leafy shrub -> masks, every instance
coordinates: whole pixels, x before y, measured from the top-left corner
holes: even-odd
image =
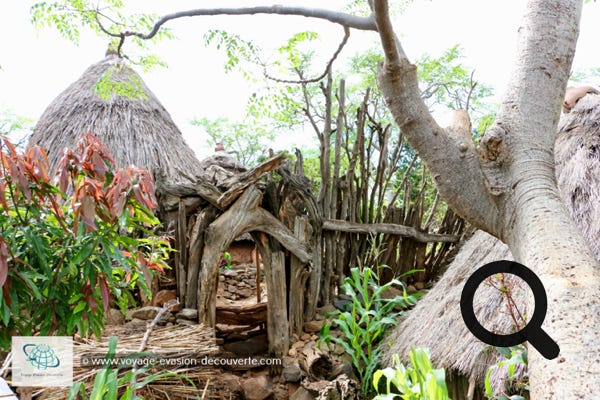
[[[486,396],[492,400],[526,400],[524,396],[529,391],[528,378],[527,373],[517,378],[516,373],[516,366],[521,365],[526,366],[528,362],[527,353],[527,349],[523,344],[506,348],[500,347],[493,347],[506,358],[502,361],[488,368],[485,379],[485,388]],[[495,394],[491,384],[491,375],[494,370],[503,366],[507,367],[507,375],[506,380],[508,384],[508,389],[509,393]]]
[[[387,368],[375,371],[373,378],[373,385],[378,392],[374,400],[393,400],[397,398],[404,400],[449,400],[447,387],[445,380],[445,373],[444,369],[433,369],[430,358],[428,349],[417,348],[411,350],[410,355],[411,365],[406,367],[401,363],[397,355],[393,355],[393,368]],[[379,384],[382,377],[386,377],[386,389],[385,393],[379,393]]]
[[[64,152],[55,176],[51,179],[46,153],[38,147],[31,147],[21,155],[6,138],[0,138],[0,347],[7,348],[10,344],[11,335],[53,334],[70,335],[77,331],[83,336],[90,330],[99,336],[104,322],[104,312],[109,306],[111,294],[117,299],[121,309],[125,310],[133,300],[132,290],[139,286],[148,296],[153,271],[163,271],[170,247],[164,239],[154,237],[150,229],[159,223],[150,211],[156,207],[152,178],[148,171],[132,167],[114,172],[110,169],[114,162],[101,142],[91,134],[85,136],[78,145],[76,153],[70,150]],[[145,234],[146,238],[133,238],[133,231]]]
[[[397,324],[396,317],[402,314],[404,309],[417,303],[416,297],[403,292],[403,296],[398,296],[392,299],[382,297],[383,293],[395,284],[403,287],[403,283],[395,279],[383,285],[380,285],[378,275],[370,268],[366,267],[361,270],[357,268],[352,268],[350,276],[345,279],[342,288],[351,299],[351,307],[345,311],[336,310],[328,316],[334,317],[327,321],[322,328],[319,343],[326,342],[329,347],[331,342],[341,345],[347,354],[351,356],[353,365],[357,372],[360,380],[362,393],[366,396],[371,390],[371,382],[373,374],[378,365],[381,355],[381,350],[378,346],[384,336],[384,332],[389,328]],[[336,337],[329,334],[332,324],[336,325],[342,333],[342,337]]]

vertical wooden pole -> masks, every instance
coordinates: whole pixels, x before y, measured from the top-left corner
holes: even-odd
[[[190,241],[188,263],[186,286],[186,295],[184,303],[186,308],[196,308],[197,304],[200,281],[200,272],[204,247],[205,231],[210,223],[214,221],[217,215],[217,210],[214,206],[209,206],[199,212],[194,226],[192,230]]]
[[[187,228],[185,206],[184,201],[179,197],[177,225],[177,250],[179,257],[176,257],[176,266],[177,282],[178,296],[181,303],[185,304],[186,294],[186,286],[187,276],[186,272],[187,262],[186,234]]]
[[[340,190],[340,173],[341,151],[342,139],[345,133],[345,80],[341,79],[339,84],[338,107],[338,114],[336,124],[334,155],[334,165],[333,178],[331,181],[331,187],[330,218],[338,218],[338,193]],[[335,274],[337,277],[337,281],[332,283],[333,286],[341,287],[343,281],[344,269],[343,259],[345,247],[345,243],[340,240],[340,232],[331,232],[332,248],[332,253],[331,258],[332,264],[332,268],[335,268]],[[333,297],[332,293],[329,297]]]
[[[279,357],[287,355],[289,348],[289,325],[287,313],[286,289],[285,266],[285,256],[283,251],[276,251],[272,253],[271,268],[265,270],[269,297],[267,326],[268,326],[269,348],[269,352]]]
[[[321,186],[317,200],[319,208],[325,218],[330,218],[331,188],[331,171],[330,158],[331,150],[330,145],[332,129],[332,76],[331,72],[327,76],[326,85],[322,87],[323,93],[325,97],[325,112],[323,133],[320,137],[321,152],[320,156],[321,168]],[[323,256],[323,274],[321,290],[321,300],[323,304],[329,303],[331,296],[331,280],[333,273],[333,262],[334,258],[332,255],[333,249],[331,233],[323,233],[323,241],[321,246]]]
[[[289,347],[289,329],[287,313],[286,288],[285,273],[285,257],[283,251],[272,251],[268,236],[262,232],[255,235],[259,240],[257,241],[262,257],[266,280],[268,297],[267,330],[269,352],[275,356],[282,357],[287,354]]]
[[[309,291],[307,295],[307,300],[304,319],[307,321],[313,320],[316,313],[316,309],[320,294],[321,294],[322,280],[321,282],[322,274],[322,269],[323,255],[319,248],[322,244],[322,230],[318,227],[316,227],[317,230],[311,242],[311,246],[313,250],[312,255],[312,269],[309,276]]]
[[[306,264],[301,262],[298,258],[292,255],[290,271],[291,275],[289,291],[290,289],[289,321],[291,330],[295,333],[300,336],[303,330],[304,316],[304,311],[306,283],[309,274],[309,270]],[[296,217],[294,224],[294,235],[302,242],[306,241],[308,226],[308,222],[306,217]]]

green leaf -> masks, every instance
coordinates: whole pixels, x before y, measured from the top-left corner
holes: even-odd
[[[90,400],[102,400],[106,391],[106,376],[110,370],[108,366],[107,368],[102,368],[98,371],[94,380],[94,383],[92,391],[90,395]]]
[[[75,382],[69,391],[68,396],[68,400],[76,400],[78,399],[80,394],[84,395],[85,393],[85,387],[83,382]]]
[[[509,347],[496,347],[496,350],[502,355],[506,358],[510,358],[512,353],[512,349]]]
[[[79,301],[76,306],[73,310],[73,314],[76,314],[82,311],[87,308],[87,303],[84,301]]]
[[[99,79],[94,86],[94,92],[101,98],[105,100],[113,99],[119,97],[128,98],[135,101],[143,101],[147,100],[147,95],[140,77],[131,70],[130,70],[123,64],[118,64],[108,68]]]
[[[45,245],[43,240],[35,233],[28,229],[25,233],[27,240],[33,247],[36,255],[40,260],[42,266],[47,266],[48,264],[47,254],[46,254],[49,250]]]
[[[0,319],[6,327],[7,325],[8,327],[11,315],[11,311],[7,304],[6,304],[4,300],[2,291],[2,287],[0,287]]]
[[[117,387],[118,379],[118,369],[114,369],[107,377],[106,386],[106,399],[115,399],[117,398],[118,390],[118,385]]]
[[[32,279],[35,279],[36,281],[41,280],[47,280],[47,278],[41,275],[34,272],[29,271],[17,272],[15,270],[15,274],[21,278],[26,284],[29,289],[35,300],[42,300],[42,295],[39,289]]]
[[[96,246],[96,242],[94,241],[88,241],[87,243],[83,244],[81,248],[79,250],[75,255],[71,261],[71,263],[77,266],[85,259],[89,257],[90,254],[94,251]]]
[[[487,372],[486,373],[484,384],[486,395],[489,398],[493,397],[494,394],[491,385],[491,381],[490,379],[492,371],[492,368],[488,368]]]
[[[379,381],[380,379],[383,375],[383,371],[382,370],[378,370],[374,372],[373,377],[373,385],[376,391],[379,393],[378,386]],[[390,388],[389,380],[388,381],[388,393]]]

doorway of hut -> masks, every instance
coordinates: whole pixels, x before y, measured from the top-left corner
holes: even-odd
[[[267,314],[267,290],[261,256],[255,242],[248,232],[235,239],[223,256],[221,262],[217,292],[216,313],[216,327],[217,343],[223,346],[224,352],[229,352],[237,356],[247,356],[267,353],[268,343],[266,328]]]

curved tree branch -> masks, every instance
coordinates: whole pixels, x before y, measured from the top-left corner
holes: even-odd
[[[476,70],[473,70],[470,75],[470,80],[469,85],[470,83],[470,88],[467,96],[466,103],[464,109],[468,111],[469,110],[471,97],[476,86],[477,86],[477,81],[476,83],[473,79],[475,71]]]
[[[471,138],[471,134],[467,127],[459,129],[450,128],[445,130],[438,125],[431,115],[421,96],[415,65],[411,64],[394,33],[389,16],[387,0],[374,0],[373,7],[374,14],[385,56],[385,61],[379,70],[378,80],[387,105],[409,142],[417,151],[426,164],[436,183],[442,196],[455,211],[475,225],[495,235],[499,234],[499,215],[496,199],[487,186],[487,181],[480,162],[480,158]]]
[[[186,17],[206,16],[229,15],[254,15],[261,14],[292,15],[320,19],[341,25],[347,28],[351,28],[360,30],[377,31],[377,28],[372,17],[361,17],[341,12],[324,9],[316,9],[301,7],[275,5],[271,6],[242,7],[238,8],[219,8],[197,9],[182,11],[166,15],[159,19],[148,33],[144,33],[132,31],[127,31],[119,33],[112,32],[102,27],[100,28],[107,34],[114,37],[119,37],[123,35],[127,37],[135,36],[145,40],[153,38],[158,32],[163,25],[169,21]]]
[[[387,0],[375,0],[373,6],[373,10],[376,17],[375,20],[384,52],[386,63],[390,66],[395,66],[399,64],[401,47],[397,45],[397,40],[391,22],[389,15],[389,5]],[[401,58],[407,58],[403,53]]]
[[[345,45],[346,45],[350,35],[350,29],[346,26],[344,26],[344,36],[337,49],[332,56],[328,62],[323,73],[318,76],[314,78],[307,79],[293,80],[289,80],[277,78],[270,75],[268,73],[266,70],[266,64],[264,67],[264,76],[268,79],[272,80],[279,83],[302,84],[313,83],[321,81],[330,71],[333,63],[341,52]]]

